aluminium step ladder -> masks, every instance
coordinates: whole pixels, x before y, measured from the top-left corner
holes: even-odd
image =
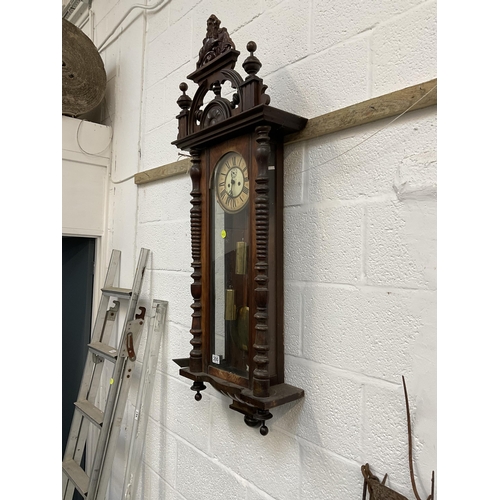
[[[63,500],[72,500],[75,487],[86,500],[105,499],[113,460],[130,383],[130,377],[136,358],[135,349],[138,345],[144,324],[145,308],[139,306],[140,314],[135,314],[147,261],[150,250],[141,248],[132,287],[127,289],[114,286],[120,262],[121,252],[113,249],[105,280],[89,347],[84,371],[77,400],[62,465],[63,473]],[[114,364],[113,373],[108,390],[104,411],[96,406],[96,399],[105,360]],[[88,474],[81,466],[82,457],[87,443],[91,424],[100,431],[91,468]],[[128,303],[121,336],[117,348],[109,345],[119,307],[125,299]]]
[[[144,450],[154,383],[160,348],[160,344],[165,331],[168,301],[154,299],[152,306],[152,315],[149,326],[149,331],[147,336],[135,408],[135,415],[131,426],[130,441],[121,500],[135,500],[139,482],[140,466]]]

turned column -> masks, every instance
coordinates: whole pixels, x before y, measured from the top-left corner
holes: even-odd
[[[190,342],[193,348],[190,352],[189,367],[191,372],[202,372],[202,316],[201,312],[202,278],[201,250],[202,240],[202,197],[200,188],[201,174],[201,166],[200,151],[191,148],[190,152],[192,164],[190,170],[190,175],[192,182],[191,201],[192,207],[190,211],[192,262],[193,273],[191,275],[193,282],[191,286],[191,293],[193,298],[193,302],[191,306],[193,310],[192,317],[192,327],[190,331],[193,337]]]
[[[258,171],[255,183],[255,191],[256,195],[255,204],[256,238],[256,262],[255,269],[256,273],[255,282],[256,313],[255,338],[254,348],[255,352],[254,360],[256,367],[253,373],[253,394],[257,397],[269,397],[270,382],[268,369],[269,363],[268,353],[269,349],[268,340],[268,244],[269,222],[269,195],[268,162],[271,150],[269,134],[271,126],[260,126],[256,128],[257,138],[256,159],[258,167]]]

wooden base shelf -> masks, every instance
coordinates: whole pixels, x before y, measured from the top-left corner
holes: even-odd
[[[209,382],[216,390],[234,400],[231,408],[247,415],[254,415],[259,410],[268,410],[299,399],[305,396],[303,389],[284,383],[273,385],[270,388],[270,392],[268,397],[258,397],[254,396],[252,390],[235,384],[218,377],[202,372],[197,373],[189,370],[189,358],[173,360],[181,367],[179,374],[201,385],[197,386],[201,388],[204,382]]]

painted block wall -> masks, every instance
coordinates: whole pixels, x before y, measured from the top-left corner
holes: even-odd
[[[258,0],[254,2],[219,0],[165,0],[162,7],[148,12],[135,9],[101,51],[108,77],[106,100],[102,112],[103,123],[113,126],[113,153],[109,194],[107,247],[122,250],[121,286],[128,285],[141,246],[151,250],[141,301],[148,308],[154,298],[169,301],[166,334],[162,344],[139,488],[139,499],[343,500],[362,497],[361,465],[368,462],[379,478],[389,473],[388,485],[413,499],[409,477],[405,411],[401,375],[406,376],[412,416],[415,466],[420,496],[430,494],[430,472],[436,468],[436,108],[429,108],[323,137],[285,147],[284,229],[286,382],[305,388],[305,399],[274,410],[266,438],[244,424],[241,415],[227,408],[230,401],[209,388],[198,403],[171,359],[189,355],[191,314],[190,179],[187,174],[137,186],[130,175],[178,160],[178,152],[171,142],[177,138],[178,86],[194,69],[209,14],[217,14],[245,59],[247,41],[254,40],[272,105],[309,118],[436,77],[436,2],[415,0]],[[98,47],[134,3],[127,0],[93,0],[93,39]],[[120,499],[124,459],[134,407],[129,403],[110,487],[110,500]],[[130,399],[134,402],[141,362],[140,355]],[[187,94],[194,95],[193,82]]]

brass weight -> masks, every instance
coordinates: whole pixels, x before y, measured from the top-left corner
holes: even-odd
[[[232,321],[237,320],[237,312],[235,302],[235,289],[226,289],[225,302],[225,320]]]
[[[235,270],[235,274],[240,275],[245,275],[247,272],[247,251],[248,247],[245,241],[237,241],[236,244],[236,255]]]

